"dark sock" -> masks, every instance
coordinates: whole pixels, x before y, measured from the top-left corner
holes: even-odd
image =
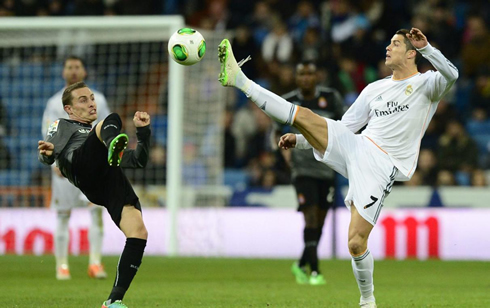
[[[100,134],[101,134],[101,138],[104,142],[107,148],[108,147],[111,141],[118,135],[119,135],[122,127],[122,123],[121,119],[119,115],[115,113],[112,113],[104,119],[101,129]]]
[[[318,266],[318,257],[317,250],[319,239],[320,230],[316,228],[305,228],[304,233],[305,250],[307,262],[310,266],[311,271],[319,273]]]
[[[302,255],[299,261],[298,266],[302,268],[306,266],[307,262],[307,257],[306,246],[303,251]]]
[[[127,238],[125,246],[118,263],[117,271],[113,289],[108,299],[111,300],[111,304],[112,303],[117,300],[122,300],[134,277],[142,261],[142,259],[147,240],[136,238]]]

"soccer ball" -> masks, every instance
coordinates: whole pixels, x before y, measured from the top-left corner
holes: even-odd
[[[197,31],[193,29],[189,28],[183,28],[176,31],[170,38],[168,44],[168,51],[171,58],[176,62],[182,65],[190,66],[200,61],[204,57],[206,50],[206,43],[202,35]]]

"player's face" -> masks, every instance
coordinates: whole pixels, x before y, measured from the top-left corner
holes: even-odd
[[[85,87],[72,91],[72,106],[65,106],[65,110],[68,112],[70,119],[76,120],[81,122],[90,124],[97,119],[97,107],[94,95],[89,88]]]
[[[399,66],[404,66],[408,60],[407,55],[408,51],[404,39],[403,35],[399,34],[395,34],[391,40],[391,42],[386,48],[386,55],[385,64],[392,69]]]
[[[300,64],[297,68],[296,77],[297,84],[300,89],[305,90],[310,90],[314,89],[317,83],[317,73],[316,68],[314,65],[310,65],[304,66]]]
[[[70,59],[65,62],[65,67],[64,65],[62,76],[63,74],[63,79],[66,81],[67,85],[70,85],[80,81],[83,81],[86,77],[86,72],[84,67],[81,61],[76,59]]]

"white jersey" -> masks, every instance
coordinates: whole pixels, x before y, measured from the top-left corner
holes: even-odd
[[[51,208],[59,210],[67,210],[82,205],[86,205],[89,201],[81,192],[78,188],[73,185],[65,178],[59,176],[54,170],[56,164],[52,164],[52,189]],[[64,110],[62,102],[62,96],[64,89],[62,89],[51,97],[48,101],[43,115],[42,124],[42,135],[44,136],[47,132],[49,125],[60,118],[68,118],[68,114]],[[105,96],[100,92],[92,90],[94,94],[97,105],[98,120],[94,123],[96,123],[108,116],[110,112]]]
[[[439,102],[458,78],[458,71],[454,65],[443,56],[441,52],[430,45],[418,50],[437,70],[424,73],[419,73],[402,80],[394,80],[390,77],[369,84],[361,93],[354,103],[343,116],[341,122],[351,131],[355,133],[367,124],[366,129],[361,133],[368,138],[389,155],[392,162],[399,170],[396,180],[409,180],[414,173],[417,163],[421,140],[435,112]]]

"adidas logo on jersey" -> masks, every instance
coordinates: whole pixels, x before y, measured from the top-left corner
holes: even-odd
[[[382,101],[382,96],[380,95],[374,100],[377,101]]]

